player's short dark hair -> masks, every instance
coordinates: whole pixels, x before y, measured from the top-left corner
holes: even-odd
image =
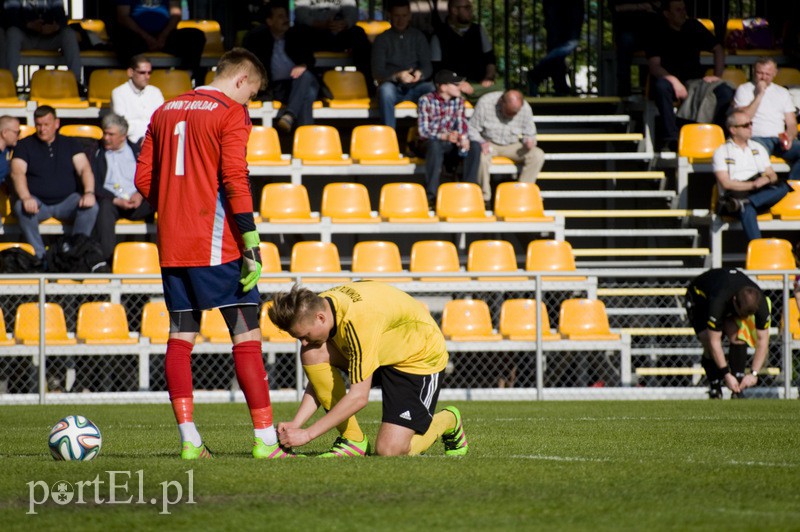
[[[318,295],[312,291],[297,284],[295,284],[289,292],[284,292],[275,294],[272,299],[272,305],[268,311],[268,315],[271,321],[281,330],[288,331],[297,320],[299,318],[307,316],[309,313],[324,310],[324,300]]]
[[[288,3],[279,1],[271,1],[263,6],[263,7],[260,11],[262,15],[262,19],[265,20],[272,17],[275,9],[281,9],[289,11]]]
[[[35,110],[33,115],[34,119],[41,118],[46,116],[52,114],[54,118],[58,118],[57,117],[56,111],[54,107],[47,105],[39,105]]]
[[[746,317],[756,313],[761,303],[763,296],[762,292],[758,288],[751,286],[744,286],[738,290],[735,296],[738,304],[739,317]]]
[[[410,4],[409,0],[392,0],[388,3],[387,12],[391,12],[394,8],[401,7],[406,7],[410,9]]]
[[[140,64],[146,63],[152,65],[152,63],[148,56],[144,54],[138,54],[131,57],[128,66],[131,70],[136,70]]]
[[[239,71],[246,69],[249,75],[255,75],[260,77],[262,88],[266,86],[267,80],[267,73],[263,64],[256,55],[244,48],[240,47],[235,47],[224,54],[220,59],[217,66],[216,73],[216,78],[223,78],[233,76]]]

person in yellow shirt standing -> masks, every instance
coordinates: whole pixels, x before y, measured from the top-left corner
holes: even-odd
[[[287,447],[303,446],[336,426],[341,435],[324,457],[363,456],[371,452],[371,445],[356,421],[355,414],[366,406],[372,385],[382,386],[383,402],[382,422],[374,446],[375,454],[386,456],[415,455],[427,451],[441,436],[447,455],[458,456],[467,454],[468,448],[460,411],[453,405],[435,413],[443,373],[448,361],[445,339],[437,324],[424,306],[406,293],[389,285],[372,281],[361,281],[335,287],[318,294],[296,285],[289,292],[275,295],[268,315],[274,324],[302,342],[301,359],[309,384],[294,419],[278,425],[280,442]],[[303,427],[320,405],[328,412],[308,427]],[[336,367],[346,371],[350,380],[350,391],[346,392],[343,377]]]

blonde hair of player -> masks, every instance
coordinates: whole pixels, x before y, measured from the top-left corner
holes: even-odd
[[[220,59],[217,66],[215,78],[210,85],[220,90],[238,103],[245,104],[267,85],[267,72],[261,61],[252,53],[244,48],[236,47],[225,53]]]
[[[273,297],[273,304],[268,311],[269,318],[280,329],[288,331],[296,321],[305,319],[324,308],[324,300],[318,295],[313,292],[298,285],[294,285],[289,293],[277,294]],[[344,380],[340,371],[327,362],[302,366],[319,403],[327,412],[337,404],[346,394],[346,388]],[[338,431],[345,439],[357,442],[362,442],[365,436],[354,415],[336,427]]]

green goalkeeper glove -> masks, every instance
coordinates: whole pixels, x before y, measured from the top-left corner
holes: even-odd
[[[262,267],[260,252],[260,237],[258,231],[251,231],[243,234],[244,248],[242,255],[243,259],[240,282],[243,286],[243,291],[247,292],[255,287],[261,275]]]

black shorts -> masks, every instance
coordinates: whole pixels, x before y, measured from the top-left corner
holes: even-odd
[[[373,384],[382,387],[383,403],[382,421],[409,428],[420,434],[424,433],[428,430],[437,404],[441,380],[444,376],[444,372],[428,375],[418,375],[402,372],[390,367],[380,367],[373,378]]]
[[[687,288],[685,299],[685,306],[689,321],[696,334],[700,334],[704,330],[708,329],[708,323],[709,311],[708,300],[704,297],[697,295],[694,289],[694,285],[690,284]]]

